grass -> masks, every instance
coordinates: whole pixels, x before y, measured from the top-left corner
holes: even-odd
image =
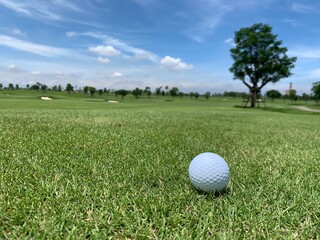
[[[177,99],[170,101],[163,99],[126,99],[118,104],[109,104],[102,98],[82,98],[70,96],[59,96],[53,101],[41,101],[34,95],[28,98],[21,95],[3,95],[0,100],[0,239],[87,239],[257,239],[320,239],[320,233],[320,186],[319,113],[310,114],[290,109],[286,103],[278,102],[268,104],[268,109],[246,109],[233,107],[241,101],[216,99],[203,100]],[[228,163],[232,175],[225,194],[204,194],[196,191],[191,185],[188,178],[188,166],[193,157],[204,151],[218,152]]]

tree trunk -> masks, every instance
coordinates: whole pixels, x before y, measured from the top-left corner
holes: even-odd
[[[257,97],[257,92],[256,88],[249,89],[251,90],[251,108],[255,108],[256,107]]]

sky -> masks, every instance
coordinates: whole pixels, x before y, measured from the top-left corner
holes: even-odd
[[[177,87],[184,92],[197,91],[201,93],[208,91],[215,93],[227,91],[248,91],[242,82],[234,79],[229,69],[233,63],[229,50],[234,46],[233,40],[235,32],[244,27],[249,27],[256,23],[269,24],[288,50],[288,55],[297,57],[293,75],[274,84],[270,83],[264,87],[263,92],[274,89],[284,92],[291,82],[298,94],[309,93],[313,82],[320,81],[320,1],[310,0],[140,0],[0,0],[0,83],[6,86],[10,83],[17,84],[22,87],[39,82],[50,87],[61,84],[64,88],[68,82],[79,89],[87,85],[99,88],[132,90],[137,87],[142,88],[149,86],[152,90],[161,86]]]

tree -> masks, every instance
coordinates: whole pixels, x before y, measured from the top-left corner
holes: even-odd
[[[89,86],[85,86],[83,89],[84,93],[87,94],[89,90]]]
[[[8,84],[8,89],[13,90],[14,89],[14,85],[11,83]]]
[[[200,95],[198,92],[196,92],[192,95],[197,99],[198,99]]]
[[[115,93],[116,97],[118,95],[120,95],[123,100],[124,96],[126,96],[129,92],[127,90],[121,89],[120,90],[116,90]]]
[[[44,84],[40,84],[42,85],[40,87],[43,92],[45,92],[48,88],[48,86]]]
[[[169,87],[167,84],[164,89],[166,90],[164,91],[163,91],[162,95],[164,96],[165,95],[169,95]],[[164,93],[164,94],[163,95],[163,93]]]
[[[224,97],[228,97],[241,98],[248,98],[248,94],[246,92],[242,92],[230,91],[231,92],[226,91],[222,94]]]
[[[74,87],[69,83],[66,85],[66,89],[65,90],[69,93],[74,91]]]
[[[38,84],[34,84],[29,88],[32,90],[39,90],[40,88]]]
[[[95,93],[96,91],[96,88],[94,87],[89,87],[89,91],[92,98]]]
[[[308,94],[304,93],[302,95],[302,99],[307,102],[309,100],[310,96]]]
[[[145,92],[148,97],[150,100],[151,93],[152,95],[151,88],[148,86],[146,86],[144,92],[144,94]]]
[[[132,90],[132,94],[134,95],[136,99],[140,96],[142,95],[143,90],[138,88],[134,88],[136,89]]]
[[[207,100],[208,100],[211,95],[211,93],[209,91],[205,93],[204,96]]]
[[[0,91],[3,87],[3,84],[1,82],[0,85]]]
[[[155,92],[157,96],[160,96],[161,95],[162,87],[161,85],[160,87],[156,88]]]
[[[176,87],[172,87],[170,90],[170,95],[174,97],[174,98],[178,95],[179,91],[180,90]]]
[[[315,81],[312,85],[312,89],[311,90],[313,93],[314,98],[317,103],[319,102],[320,98],[320,81],[316,82]]]
[[[98,93],[101,97],[103,93],[103,89],[99,89],[98,92]]]
[[[272,99],[273,102],[275,98],[279,98],[281,97],[281,93],[279,91],[275,90],[270,90],[266,92],[266,96]]]
[[[288,90],[288,96],[291,100],[292,103],[294,99],[296,102],[298,98],[297,94],[297,91],[295,89],[292,89]]]
[[[15,89],[19,90],[19,86],[20,85],[16,84]]]
[[[233,74],[235,79],[242,81],[249,89],[251,96],[251,108],[256,106],[257,95],[266,84],[278,82],[281,78],[286,78],[292,75],[291,71],[294,67],[294,62],[296,61],[296,57],[292,57],[290,58],[286,55],[287,49],[286,47],[281,47],[283,41],[277,40],[277,35],[272,34],[272,28],[268,25],[260,23],[247,28],[241,28],[239,31],[235,32],[235,36],[234,40],[235,44],[234,48],[230,49],[231,55],[234,61],[233,66],[229,69]]]

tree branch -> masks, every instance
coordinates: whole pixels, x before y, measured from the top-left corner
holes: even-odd
[[[259,86],[261,87],[258,87],[260,91],[268,82],[271,82],[267,80],[263,80],[261,85]]]
[[[253,88],[244,80],[241,81],[250,89]]]

